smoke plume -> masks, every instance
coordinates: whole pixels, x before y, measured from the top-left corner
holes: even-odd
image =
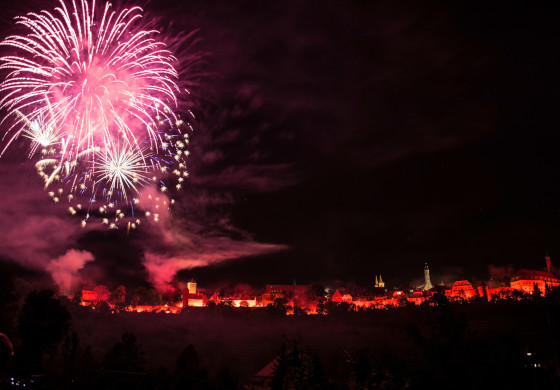
[[[65,254],[54,259],[49,263],[46,269],[51,275],[56,284],[59,286],[61,293],[67,295],[72,292],[77,283],[78,273],[84,266],[86,263],[94,260],[94,256],[90,252],[73,249],[69,249]]]

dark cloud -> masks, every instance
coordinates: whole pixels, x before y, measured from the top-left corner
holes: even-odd
[[[289,186],[296,185],[299,181],[294,172],[294,166],[287,164],[278,164],[274,165],[258,165],[232,166],[228,167],[216,174],[192,179],[193,182],[202,186],[208,186],[214,188],[224,188],[230,191],[241,191],[255,194],[256,193],[274,192]]]

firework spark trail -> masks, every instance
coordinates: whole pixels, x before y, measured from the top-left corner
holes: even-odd
[[[32,140],[30,159],[41,147],[41,158],[35,165],[47,188],[60,183],[60,188],[48,193],[56,203],[64,193],[71,200],[82,197],[88,202],[86,219],[98,198],[106,198],[105,206],[128,202],[127,191],[138,192],[144,185],[157,185],[162,192],[169,188],[162,180],[163,174],[174,173],[174,188],[179,190],[187,174],[186,167],[188,136],[179,130],[183,122],[173,110],[177,108],[178,74],[174,67],[177,60],[162,41],[157,40],[158,31],[142,28],[142,8],[134,6],[116,12],[108,2],[102,8],[92,0],[59,1],[59,5],[52,12],[45,10],[16,18],[17,22],[28,34],[8,36],[0,45],[10,50],[10,55],[0,57],[0,68],[8,73],[0,87],[0,108],[9,112],[0,123],[9,121],[8,129],[4,135],[5,145],[0,155],[21,135]],[[83,209],[81,202],[70,210]]]
[[[106,153],[99,156],[100,161],[98,164],[100,177],[97,181],[106,181],[111,183],[109,191],[113,191],[120,188],[126,198],[126,190],[131,187],[138,192],[136,185],[139,183],[146,183],[150,181],[146,176],[149,166],[144,163],[144,155],[135,153],[126,146],[114,150],[112,149],[107,150]]]

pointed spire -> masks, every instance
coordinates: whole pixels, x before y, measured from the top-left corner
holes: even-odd
[[[378,279],[376,274],[375,279],[375,286],[376,288],[380,286],[379,285]]]
[[[429,268],[427,263],[425,263],[424,271],[425,279],[425,283],[422,289],[422,290],[426,291],[432,289],[433,287],[433,286],[430,280]]]

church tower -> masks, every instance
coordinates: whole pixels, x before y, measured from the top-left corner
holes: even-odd
[[[429,268],[427,263],[425,263],[424,272],[425,279],[425,283],[422,289],[424,292],[433,288],[433,286],[430,280]]]
[[[194,279],[191,279],[191,281],[187,283],[187,287],[189,294],[196,294],[197,283],[196,282]]]
[[[385,286],[385,285],[382,279],[381,275],[379,276],[379,280],[378,284],[380,288],[384,288]]]
[[[375,279],[375,283],[374,287],[377,288],[379,287],[379,284],[378,279],[376,274]]]

